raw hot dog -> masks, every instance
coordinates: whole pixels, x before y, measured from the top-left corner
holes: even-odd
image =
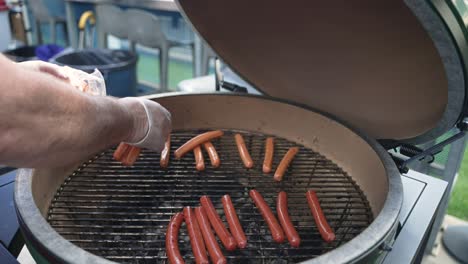
[[[274,150],[274,138],[272,137],[268,137],[265,142],[265,155],[263,165],[263,172],[266,173],[270,173],[272,170],[272,165]]]
[[[252,168],[253,166],[253,162],[251,157],[248,151],[243,138],[241,134],[235,134],[235,139],[239,153],[240,156],[246,168]]]
[[[232,203],[231,199],[229,195],[224,195],[221,200],[223,205],[224,211],[227,221],[229,225],[229,228],[233,236],[237,243],[237,246],[242,249],[246,247],[247,243],[247,239],[240,223],[234,207]]]
[[[223,254],[220,248],[212,231],[207,215],[202,207],[195,207],[195,213],[203,238],[211,259],[213,263],[218,264],[226,264],[226,259]]]
[[[169,135],[165,143],[165,146],[162,152],[161,151],[160,166],[163,168],[167,168],[169,163],[170,156],[170,152],[171,140],[170,135]]]
[[[335,240],[335,235],[333,231],[329,225],[322,210],[318,199],[316,194],[313,190],[309,190],[306,194],[308,204],[310,208],[315,221],[317,227],[323,239],[327,242],[331,242]]]
[[[212,131],[201,134],[191,139],[184,144],[180,147],[174,152],[175,159],[179,159],[184,155],[190,151],[191,151],[196,147],[206,142],[216,138],[221,137],[224,133],[220,130],[215,130],[217,131]]]
[[[262,196],[259,192],[255,190],[250,190],[249,194],[251,198],[254,202],[256,206],[259,210],[264,219],[268,226],[272,234],[273,240],[278,243],[280,243],[284,242],[285,237],[282,229],[267,203],[265,201]]]
[[[121,160],[129,150],[131,147],[131,146],[123,142],[119,144],[119,145],[116,149],[113,154],[113,158],[118,161],[122,161]]]
[[[200,146],[198,146],[193,150],[194,152],[195,159],[196,165],[196,169],[199,171],[203,171],[205,168],[204,160],[202,151]]]
[[[215,148],[211,142],[205,142],[203,145],[205,149],[209,156],[211,163],[214,168],[218,168],[220,165],[220,161],[219,157]]]
[[[285,233],[288,240],[291,245],[292,246],[296,248],[299,247],[300,243],[300,238],[293,224],[290,219],[290,217],[288,211],[288,207],[287,196],[286,192],[282,191],[278,194],[277,203],[277,213],[279,221]]]
[[[236,249],[236,242],[225,226],[217,212],[212,202],[209,197],[205,195],[200,198],[200,203],[202,207],[206,213],[211,224],[217,235],[220,239],[226,249],[230,251]]]
[[[174,215],[169,223],[166,234],[166,252],[170,263],[175,264],[181,264],[185,263],[180,253],[178,244],[178,240],[179,230],[183,220],[185,219],[183,213],[179,212]]]
[[[288,151],[284,156],[277,168],[274,175],[274,180],[279,182],[280,181],[282,180],[286,170],[292,161],[295,155],[298,153],[299,149],[298,147],[293,147],[288,150]]]
[[[141,148],[133,146],[130,146],[130,148],[127,153],[121,160],[122,164],[126,166],[133,166],[133,165],[137,159],[141,151]]]
[[[206,253],[206,249],[200,229],[199,225],[193,210],[191,207],[185,207],[183,211],[185,221],[190,239],[192,250],[195,260],[197,264],[209,264],[208,258]]]

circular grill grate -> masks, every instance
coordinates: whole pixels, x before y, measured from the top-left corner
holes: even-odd
[[[243,132],[244,138],[255,164],[254,168],[249,170],[244,168],[238,154],[232,131],[227,131],[223,137],[213,141],[221,160],[221,168],[213,169],[205,152],[206,171],[200,172],[195,170],[193,153],[188,154],[180,160],[171,159],[168,170],[162,170],[159,166],[160,154],[144,149],[133,167],[123,167],[111,157],[114,149],[107,150],[81,166],[66,179],[55,195],[48,212],[48,221],[55,230],[71,242],[92,253],[117,262],[146,263],[166,263],[165,242],[166,227],[172,215],[186,206],[198,206],[201,195],[209,195],[226,224],[220,199],[223,194],[230,194],[239,217],[248,239],[247,249],[224,252],[229,263],[284,263],[297,262],[316,257],[339,246],[362,232],[372,222],[372,213],[365,196],[349,175],[335,164],[318,153],[302,147],[287,172],[283,181],[279,183],[274,182],[272,174],[266,175],[261,172],[263,158],[265,135]],[[282,189],[288,193],[289,213],[303,241],[299,249],[291,248],[288,243],[278,244],[273,242],[268,228],[247,193],[252,188],[258,189],[275,213],[277,193]],[[322,241],[306,202],[305,193],[308,189],[314,189],[317,193],[326,217],[336,234],[336,241],[329,244]],[[204,131],[185,131],[172,133],[172,152],[189,139]],[[283,139],[275,138],[274,169],[288,149],[295,144]],[[185,226],[181,227],[179,247],[185,259],[194,262]]]

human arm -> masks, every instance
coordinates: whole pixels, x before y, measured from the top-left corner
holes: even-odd
[[[134,98],[118,99],[108,97],[87,95],[71,88],[67,82],[49,73],[20,66],[0,55],[0,73],[2,77],[0,84],[0,163],[11,166],[40,168],[66,165],[94,154],[120,142],[138,142],[145,136],[148,130],[147,116],[141,102]],[[153,117],[160,129],[161,141],[153,140],[150,147],[155,150],[161,150],[165,139],[170,131],[170,116],[164,108],[151,101],[145,101],[150,111],[154,113]]]

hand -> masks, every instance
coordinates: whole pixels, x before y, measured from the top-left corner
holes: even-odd
[[[37,60],[35,61],[29,61],[17,63],[18,66],[24,69],[48,74],[60,80],[67,82],[69,82],[69,77],[62,72],[62,67],[54,64],[42,61]]]
[[[127,109],[133,118],[133,126],[129,138],[126,143],[139,147],[146,148],[159,152],[164,148],[165,142],[171,131],[171,114],[163,107],[159,104],[153,101],[147,99],[131,97],[119,99],[119,100]]]
[[[28,61],[24,62],[18,63],[18,66],[26,70],[34,71],[48,74],[71,85],[74,88],[82,92],[94,95],[105,95],[105,84],[104,79],[101,74],[98,70],[90,74],[83,71],[66,66],[61,66],[46,62],[42,61]]]

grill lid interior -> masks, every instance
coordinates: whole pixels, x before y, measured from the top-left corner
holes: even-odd
[[[392,139],[414,142],[426,141],[438,136],[454,126],[462,114],[465,95],[464,72],[461,61],[451,34],[456,34],[453,30],[449,31],[444,23],[448,16],[456,16],[453,12],[440,17],[430,1],[415,0],[399,1],[388,0],[382,1],[365,0],[358,3],[351,1],[298,1],[291,3],[280,1],[227,1],[205,0],[195,1],[179,0],[180,7],[199,33],[223,60],[245,79],[267,95],[290,100],[311,106],[334,115],[378,139]]]

